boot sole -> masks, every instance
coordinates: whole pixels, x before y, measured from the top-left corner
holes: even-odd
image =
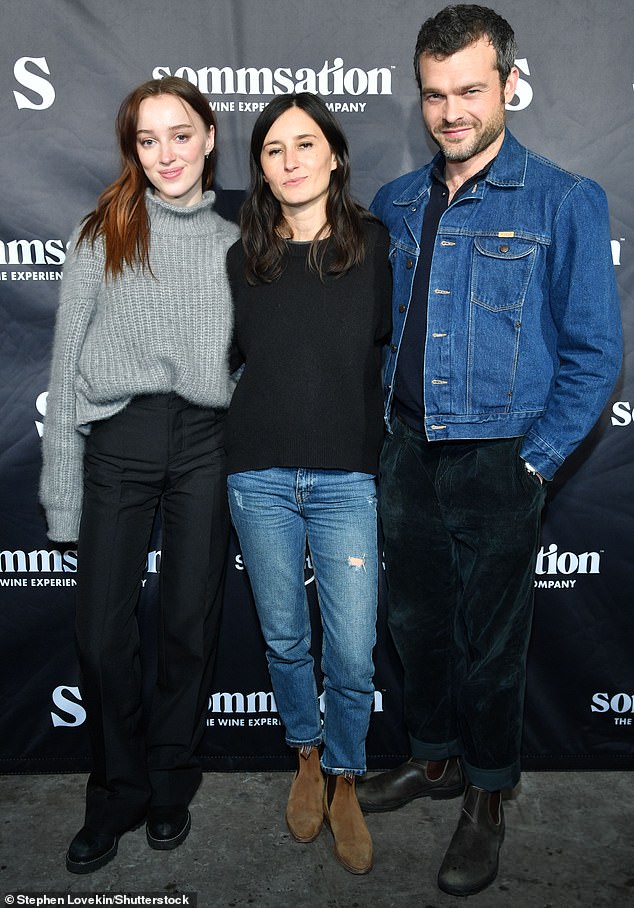
[[[461,796],[464,792],[464,786],[459,788],[447,789],[439,789],[423,792],[399,800],[380,805],[365,802],[357,795],[360,807],[364,813],[373,813],[388,812],[399,809],[415,800],[427,797],[431,800],[440,800],[453,799]]]
[[[131,831],[135,831],[142,826],[145,821],[144,819],[134,823],[122,831],[120,834],[116,835],[114,844],[109,851],[99,857],[87,862],[73,861],[67,853],[65,859],[66,869],[70,872],[76,874],[87,874],[99,869],[107,864],[116,856],[118,849],[118,842],[121,836],[126,833]]]
[[[497,867],[495,873],[475,887],[453,887],[447,884],[443,884],[439,878],[437,881],[438,888],[445,893],[456,896],[463,897],[469,896],[480,892],[492,884],[498,876],[498,869]]]
[[[90,861],[84,862],[74,861],[66,854],[66,869],[70,872],[76,874],[87,874],[95,871],[106,865],[116,856],[118,848],[118,838],[115,838],[114,845],[103,855]]]
[[[178,847],[187,837],[191,829],[191,816],[188,811],[187,822],[181,831],[174,837],[166,840],[152,838],[146,828],[146,838],[149,846],[154,850],[164,851],[165,850],[172,850]]]
[[[303,844],[307,844],[312,842],[316,840],[320,834],[323,827],[323,821],[322,823],[314,834],[308,837],[304,837],[300,836],[294,831],[289,823],[287,818],[285,818],[287,827],[293,839],[297,842]]]
[[[335,849],[334,852],[336,860],[349,872],[355,875],[364,875],[368,873],[372,870],[373,866],[372,861],[366,868],[360,868],[352,866],[342,859]]]

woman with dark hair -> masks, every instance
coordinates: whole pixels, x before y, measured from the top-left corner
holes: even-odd
[[[382,226],[350,198],[348,144],[335,118],[319,98],[303,93],[276,97],[259,116],[253,129],[250,159],[252,186],[241,215],[242,240],[228,251],[228,268],[236,309],[236,364],[245,363],[228,416],[227,434],[229,502],[264,635],[273,688],[289,746],[297,750],[298,766],[286,809],[286,822],[295,840],[308,843],[318,836],[325,816],[331,826],[337,859],[352,873],[367,873],[372,867],[372,842],[356,798],[355,778],[365,772],[365,742],[372,704],[378,568],[375,478],[383,433],[380,369],[382,344],[389,332],[391,279],[388,261],[388,235]],[[314,570],[322,626],[323,728],[316,684],[304,574],[307,545]]]
[[[149,846],[162,850],[176,848],[187,836],[191,823],[188,807],[202,776],[195,752],[203,731],[223,588],[229,522],[225,483],[224,422],[232,390],[228,363],[233,311],[226,271],[226,253],[239,231],[213,212],[214,117],[204,96],[187,81],[172,77],[142,83],[123,102],[116,121],[122,164],[120,176],[102,192],[95,209],[73,233],[65,266],[55,335],[44,438],[41,495],[52,540],[79,542],[76,632],[92,756],[84,825],[70,845],[65,864],[72,873],[91,873],[115,857],[120,835],[145,821]],[[162,541],[156,666],[141,658],[137,606],[156,511],[161,515]]]

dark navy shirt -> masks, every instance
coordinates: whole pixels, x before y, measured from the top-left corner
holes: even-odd
[[[447,209],[449,202],[449,191],[441,169],[434,166],[429,197],[422,224],[419,256],[412,288],[412,296],[401,343],[394,384],[394,397],[396,414],[411,427],[423,433],[424,407],[423,387],[424,375],[423,363],[427,325],[427,312],[430,274],[433,254],[440,218]],[[494,160],[461,185],[451,201],[456,201],[486,174]]]

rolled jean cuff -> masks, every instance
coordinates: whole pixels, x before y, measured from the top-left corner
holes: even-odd
[[[462,762],[467,780],[472,785],[490,792],[514,788],[520,780],[521,770],[519,759],[512,764],[506,767],[498,769],[482,769],[471,765],[463,758]]]
[[[291,748],[296,749],[300,749],[304,747],[317,747],[321,745],[323,741],[322,736],[323,735],[319,735],[313,739],[298,741],[292,740],[286,737],[286,744]]]
[[[462,755],[462,745],[458,739],[449,742],[435,743],[423,742],[410,735],[410,744],[412,756],[417,759],[422,759],[438,761]]]
[[[364,775],[367,771],[365,767],[360,769],[326,767],[322,761],[321,766],[322,770],[325,775],[331,775],[335,776],[340,775],[348,775],[360,776]]]

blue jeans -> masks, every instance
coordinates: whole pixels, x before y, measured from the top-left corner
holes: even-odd
[[[519,780],[526,656],[532,621],[534,573],[545,487],[527,472],[519,455],[522,438],[428,443],[421,434],[396,419],[393,433],[386,438],[381,458],[380,511],[383,529],[388,591],[388,622],[404,668],[405,712],[413,756],[434,760],[461,755],[469,782],[490,791],[514,786]]]
[[[326,774],[365,773],[365,742],[374,695],[372,650],[376,639],[378,568],[376,484],[373,475],[345,471],[273,468],[232,474],[228,478],[229,502],[267,647],[267,657],[277,707],[286,729],[286,741],[292,748],[323,743],[322,766]],[[322,660],[325,711],[322,729],[311,645],[311,628],[304,576],[307,541],[313,565],[323,631]]]

